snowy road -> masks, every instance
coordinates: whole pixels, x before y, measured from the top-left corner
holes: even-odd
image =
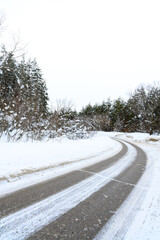
[[[141,201],[146,182],[149,175],[145,170],[146,166],[146,155],[140,148],[132,144],[123,142],[121,151],[114,156],[88,167],[73,171],[64,175],[11,194],[1,198],[0,203],[1,216],[0,223],[0,240],[5,239],[9,240],[18,239],[64,239],[103,239],[104,232],[107,233],[110,239],[124,239],[124,235],[127,228],[124,228],[126,221],[131,221],[134,216],[135,205],[132,200],[137,203]],[[132,203],[126,211],[119,213],[119,208],[123,204],[126,199]],[[143,180],[140,187],[136,185],[145,171],[147,177]],[[113,227],[118,218],[119,229]],[[115,229],[118,229],[116,233]],[[117,233],[119,237],[117,238]]]

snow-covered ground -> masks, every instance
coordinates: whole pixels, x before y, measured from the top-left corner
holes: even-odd
[[[130,195],[122,205],[117,212],[98,234],[94,240],[103,240],[110,239],[115,240],[119,239],[128,240],[160,240],[160,193],[159,189],[160,183],[160,136],[156,136],[147,134],[139,133],[109,133],[106,135],[110,136],[125,140],[138,145],[140,147],[146,152],[148,160],[146,170],[139,182]]]
[[[71,171],[91,165],[94,163],[107,158],[113,155],[121,150],[121,145],[117,142],[108,137],[105,133],[97,133],[88,139],[76,140],[71,140],[60,138],[55,141],[41,142],[8,142],[0,141],[0,150],[1,154],[0,159],[0,196],[9,193],[18,189],[26,187],[30,185]]]
[[[56,141],[42,142],[41,143],[35,142],[22,142],[16,143],[0,141],[0,150],[1,154],[0,161],[0,196],[32,184],[41,181],[87,166],[111,156],[120,151],[121,145],[109,137],[114,137],[125,140],[136,144],[146,152],[148,160],[146,171],[141,179],[130,195],[122,205],[117,212],[100,232],[95,239],[118,239],[131,240],[135,239],[140,240],[160,240],[160,194],[159,190],[160,182],[160,136],[150,136],[149,134],[133,133],[103,133],[99,132],[88,139],[78,140],[74,140],[60,139]]]

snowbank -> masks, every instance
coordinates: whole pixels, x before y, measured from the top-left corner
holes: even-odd
[[[106,133],[107,136],[123,139],[129,141],[140,143],[159,143],[160,145],[160,135],[151,135],[147,133],[137,133],[139,132],[134,133],[130,133],[116,132],[110,132]]]
[[[14,189],[17,190],[23,186],[27,186],[36,182],[45,180],[49,178],[54,177],[67,172],[90,165],[96,162],[107,158],[113,155],[121,149],[121,145],[117,142],[108,137],[105,133],[100,132],[87,139],[75,140],[70,140],[62,138],[57,139],[57,141],[39,142],[0,142],[0,150],[1,154],[0,161],[0,195],[7,192],[6,187],[2,186],[9,182],[10,191]],[[19,183],[21,186],[18,187]],[[8,183],[7,186],[8,189]]]
[[[160,178],[160,136],[158,136],[140,133],[107,133],[108,136],[116,137],[122,139],[135,143],[143,149],[147,155],[148,161],[146,170],[143,175],[139,182],[132,192],[122,205],[117,211],[116,213],[97,235],[93,240],[104,239],[117,239],[117,238],[125,240],[133,240],[135,239],[140,240],[144,239],[153,240],[159,240],[160,238],[160,196],[159,192]]]

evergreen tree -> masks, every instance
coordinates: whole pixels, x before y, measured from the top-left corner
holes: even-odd
[[[17,62],[12,53],[8,53],[3,46],[2,53],[0,59],[1,60],[0,73],[0,116],[1,132],[6,131],[8,135],[11,135],[13,131],[14,133],[20,130],[25,131],[37,131],[38,128],[42,127],[43,119],[45,119],[48,113],[48,95],[46,85],[41,73],[41,71],[38,66],[36,60],[32,61],[30,59],[27,63],[24,59],[19,63]]]

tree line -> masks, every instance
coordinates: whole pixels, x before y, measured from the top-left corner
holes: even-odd
[[[142,86],[138,88],[132,93],[127,101],[120,98],[114,101],[108,100],[99,104],[93,105],[89,104],[83,108],[80,112],[75,111],[67,101],[60,101],[56,108],[51,110],[48,105],[49,101],[46,84],[41,70],[38,65],[36,60],[27,59],[27,62],[23,56],[19,62],[14,56],[14,52],[8,52],[4,46],[2,45],[0,57],[0,134],[6,136],[10,139],[18,140],[25,136],[27,139],[31,139],[54,138],[58,136],[66,136],[74,139],[88,136],[88,131],[95,131],[99,130],[104,131],[118,131],[135,132],[160,133],[160,88],[158,84],[156,85],[146,87]]]
[[[101,104],[90,105],[90,104],[83,108],[80,114],[85,120],[93,129],[105,131],[111,131],[134,132],[143,132],[151,134],[156,133],[160,133],[160,88],[159,84],[155,84],[147,86],[148,87],[142,86],[138,87],[130,96],[128,100],[124,101],[123,99],[119,98],[114,101],[113,102],[109,99]]]
[[[43,138],[54,138],[58,136],[65,136],[72,138],[87,137],[86,127],[70,107],[64,105],[64,103],[57,109],[50,110],[48,106],[49,99],[47,91],[46,83],[44,79],[40,68],[39,68],[36,60],[26,60],[22,57],[21,61],[17,61],[13,52],[7,52],[6,48],[3,46],[1,50],[0,59],[0,136],[5,135],[9,139],[18,140],[25,136],[28,139],[35,139],[40,140]]]

